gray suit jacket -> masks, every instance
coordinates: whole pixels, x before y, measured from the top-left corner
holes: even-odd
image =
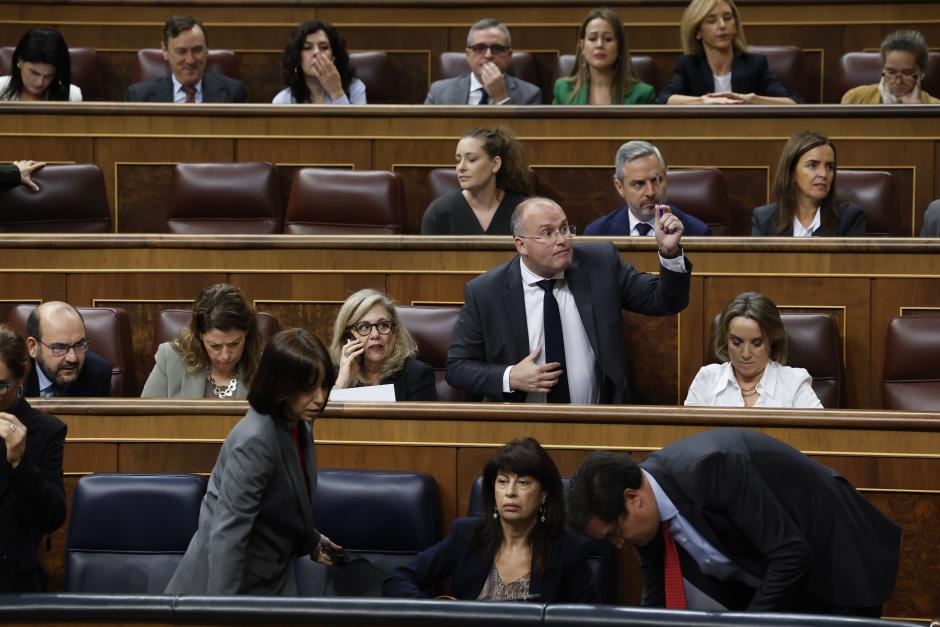
[[[185,360],[172,346],[171,342],[165,342],[160,344],[155,355],[155,365],[144,386],[141,397],[171,398],[205,398],[206,376],[205,371],[189,372]],[[243,399],[247,397],[248,389],[239,371],[239,378],[234,398]]]
[[[424,104],[449,105],[458,105],[467,104],[470,91],[470,72],[457,77],[436,81],[432,84]],[[542,104],[542,95],[539,87],[508,74],[504,76],[510,100],[508,104],[521,105],[535,105]]]
[[[220,74],[206,72],[203,76],[203,82],[202,86],[204,103],[238,103],[247,101],[247,93],[242,83],[236,80]],[[125,100],[135,102],[173,102],[173,84],[171,76],[167,75],[159,78],[130,85],[127,90]]]
[[[677,273],[661,268],[659,277],[637,271],[633,266],[622,261],[616,248],[611,243],[575,245],[573,260],[565,275],[596,359],[595,372],[599,388],[599,403],[620,404],[629,402],[626,357],[623,350],[624,331],[622,309],[650,315],[675,315],[686,307],[689,298],[691,263],[686,259],[686,273]],[[519,255],[466,284],[465,301],[457,323],[454,340],[448,352],[446,379],[450,385],[493,402],[525,402],[525,392],[502,393],[502,380],[505,369],[529,354],[527,323]]]
[[[293,559],[309,553],[319,544],[320,536],[314,524],[311,502],[316,486],[316,460],[310,426],[302,421],[299,425],[310,489],[305,484],[296,447],[285,421],[261,414],[250,408],[247,414],[230,432],[224,443],[212,472],[201,508],[198,528],[181,562],[166,588],[166,594],[215,595],[296,595]]]

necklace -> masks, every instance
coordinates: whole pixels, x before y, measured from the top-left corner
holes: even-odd
[[[234,396],[238,381],[237,376],[237,372],[234,374],[228,384],[224,388],[216,384],[212,376],[211,365],[207,369],[207,377],[208,381],[212,387],[212,392],[220,399]]]
[[[750,388],[740,387],[741,391],[742,398],[747,398],[756,395],[759,384],[755,384],[754,386]]]

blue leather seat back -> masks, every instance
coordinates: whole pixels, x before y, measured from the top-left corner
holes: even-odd
[[[197,529],[200,505],[206,488],[206,479],[193,475],[163,475],[100,474],[81,477],[74,492],[67,542],[65,589],[70,592],[161,594]]]
[[[615,597],[616,553],[612,545],[608,542],[592,538],[588,540],[589,551],[588,562],[600,597],[603,602],[613,602]],[[483,477],[478,475],[472,485],[468,505],[467,516],[484,516],[482,495]],[[562,481],[566,489],[570,478],[564,475]]]
[[[409,563],[414,556],[438,542],[441,537],[441,511],[437,485],[433,477],[424,473],[359,470],[319,470],[313,505],[314,518],[318,529],[336,543],[342,546],[350,557],[363,556],[381,570],[389,573],[399,566]],[[300,595],[321,595],[326,583],[327,569],[306,558],[299,558],[296,563],[295,574]]]

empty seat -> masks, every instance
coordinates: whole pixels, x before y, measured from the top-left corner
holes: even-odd
[[[90,349],[112,365],[111,397],[126,396],[133,396],[137,394],[132,338],[129,318],[123,309],[107,307],[76,307],[84,321],[86,338],[91,341]],[[14,307],[9,313],[8,324],[25,338],[28,318],[36,305],[21,304]]]
[[[440,401],[459,402],[466,400],[465,392],[449,385],[444,379],[447,361],[447,353],[452,342],[456,324],[460,311],[460,307],[434,306],[398,306],[397,311],[401,322],[414,338],[418,346],[418,357],[433,368],[435,372],[437,394]]]
[[[866,233],[871,236],[899,236],[899,215],[897,195],[892,175],[888,172],[882,171],[852,170],[838,169],[836,183],[838,197],[857,203],[865,209]]]
[[[537,64],[533,55],[527,52],[515,51],[509,61],[507,73],[536,86],[541,86],[540,77]],[[470,72],[470,66],[465,54],[461,52],[444,52],[439,57],[441,78],[453,78]]]
[[[631,60],[638,77],[644,82],[653,86],[658,90],[659,84],[655,62],[651,56],[645,55],[631,55]],[[557,66],[557,73],[556,78],[568,76],[574,65],[576,56],[571,54],[559,55]]]
[[[175,339],[183,328],[189,324],[192,316],[192,309],[166,309],[161,311],[154,323],[152,355],[160,344]],[[257,312],[256,317],[260,336],[265,343],[280,330],[278,320],[271,314],[264,312]]]
[[[133,83],[156,79],[171,74],[170,66],[164,58],[160,48],[146,48],[138,51],[137,56],[137,63],[133,71]],[[238,58],[233,51],[221,49],[210,49],[206,66],[206,72],[218,73],[237,80],[240,78]]]
[[[877,84],[881,78],[881,60],[879,52],[852,52],[844,54],[840,59],[837,68],[834,93],[836,102],[840,101],[845,92],[860,85]],[[923,88],[931,95],[937,97],[940,92],[940,52],[929,52],[926,73],[923,82]]]
[[[889,324],[886,337],[883,376],[883,391],[882,407],[887,410],[940,412],[940,315],[908,315],[894,318]]]
[[[81,88],[83,100],[87,101],[94,100],[100,101],[104,99],[103,79],[103,69],[98,59],[95,48],[89,47],[69,48],[70,60],[71,83]],[[0,75],[9,75],[12,71],[11,65],[15,47],[7,46],[0,49]]]
[[[360,51],[349,53],[350,65],[354,67],[356,71],[355,76],[361,80],[366,86],[366,92],[367,102],[371,104],[395,104],[401,102],[401,89],[402,81],[398,65],[392,56],[383,51]]]
[[[813,378],[812,386],[824,408],[842,408],[845,398],[845,380],[843,359],[837,324],[834,318],[828,314],[808,313],[780,313],[786,331],[788,351],[787,366],[805,368]],[[714,351],[714,339],[717,332],[720,314],[713,319],[707,351],[706,363],[721,363]]]
[[[343,547],[351,557],[361,555],[387,574],[399,566],[409,563],[415,555],[437,543],[441,538],[441,512],[437,485],[433,477],[423,473],[363,470],[319,470],[317,477],[317,486],[313,502],[313,509],[318,530]],[[294,562],[299,595],[321,595],[326,586],[327,568],[304,557]]]
[[[397,234],[401,232],[403,197],[403,190],[399,176],[395,173],[384,171],[362,171],[314,168],[302,168],[294,174],[285,220],[284,232],[290,234]]]
[[[161,594],[176,568],[197,528],[200,505],[205,491],[206,479],[192,475],[162,475],[100,474],[81,477],[75,488],[69,522],[65,569],[65,588],[66,592],[128,594]]]
[[[670,170],[666,173],[667,187],[667,199],[670,204],[708,224],[715,236],[727,236],[732,234],[732,222],[731,205],[723,175],[719,169],[704,169]]]
[[[588,542],[588,561],[591,569],[595,585],[602,603],[614,602],[616,593],[615,580],[616,582],[617,557],[612,545],[608,541],[591,538]],[[478,475],[472,484],[468,504],[467,516],[484,516],[482,495],[483,477]],[[566,489],[569,481],[569,476],[562,476],[563,485]]]
[[[71,165],[48,165],[33,173],[32,178],[40,188],[37,193],[23,184],[0,192],[0,232],[17,233],[106,233],[111,232],[110,212],[102,172],[95,164],[75,164]]]
[[[174,168],[166,216],[168,230],[173,233],[198,234],[224,233],[229,234],[273,234],[281,232],[282,214],[278,177],[272,164],[263,162],[243,163],[191,163],[177,164]]]
[[[802,99],[806,100],[810,93],[805,66],[804,56],[802,49],[796,46],[748,46],[748,53],[761,54],[767,57],[769,70],[794,93]]]

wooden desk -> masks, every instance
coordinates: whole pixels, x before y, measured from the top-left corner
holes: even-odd
[[[597,449],[624,450],[640,458],[677,439],[711,428],[732,426],[759,430],[786,442],[839,471],[904,529],[901,565],[896,593],[885,609],[886,616],[924,619],[940,615],[940,601],[933,592],[940,586],[940,551],[934,535],[940,520],[940,420],[936,415],[874,412],[692,409],[652,407],[569,407],[496,404],[438,404],[404,403],[391,405],[331,404],[315,426],[319,468],[364,468],[426,472],[434,476],[440,488],[445,524],[466,511],[471,484],[495,449],[516,436],[532,435],[548,449],[564,475],[572,472],[586,452]],[[69,425],[65,462],[69,495],[80,475],[101,472],[210,472],[222,440],[248,407],[240,401],[153,401],[87,400],[81,401],[37,400],[35,406],[60,417]],[[641,578],[631,551],[624,551],[621,567],[621,601],[637,603]],[[54,549],[44,560],[54,576],[61,576],[65,535],[62,529],[54,537]]]

